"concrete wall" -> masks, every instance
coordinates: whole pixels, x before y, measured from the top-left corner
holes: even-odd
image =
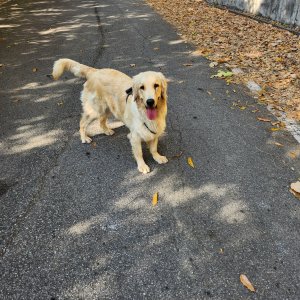
[[[227,6],[229,8],[238,9],[247,12],[264,16],[283,23],[300,26],[300,0],[207,0],[209,3]]]

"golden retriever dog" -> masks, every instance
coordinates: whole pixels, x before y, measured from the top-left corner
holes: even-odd
[[[164,156],[160,155],[157,150],[158,139],[164,132],[166,126],[167,104],[167,81],[162,73],[150,71],[140,73],[132,78],[121,72],[113,69],[97,69],[83,65],[75,61],[68,59],[59,59],[54,63],[53,72],[53,77],[56,81],[66,70],[71,72],[78,77],[82,77],[86,79],[81,97],[83,111],[80,123],[80,134],[82,143],[90,143],[91,139],[86,132],[88,125],[96,119],[99,119],[100,126],[106,135],[111,135],[115,132],[107,126],[107,119],[111,113],[117,119],[123,122],[130,130],[128,137],[132,146],[132,150],[138,166],[138,170],[144,174],[150,171],[148,166],[143,159],[142,146],[143,141],[147,143],[154,160],[160,164],[167,163],[168,159]]]

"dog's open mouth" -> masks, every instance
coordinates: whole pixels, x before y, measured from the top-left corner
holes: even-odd
[[[146,112],[148,119],[152,120],[156,119],[157,115],[157,107],[146,107]]]

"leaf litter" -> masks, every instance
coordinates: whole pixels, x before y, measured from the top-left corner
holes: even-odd
[[[276,110],[286,112],[288,117],[300,121],[300,70],[299,66],[300,56],[300,38],[288,31],[274,27],[270,24],[261,23],[250,18],[211,6],[204,0],[148,0],[146,1],[168,21],[177,27],[183,39],[196,45],[198,49],[192,54],[207,57],[211,62],[224,63],[225,68],[235,74],[230,77],[232,83],[240,83],[244,84],[255,83],[258,102],[271,105]]]

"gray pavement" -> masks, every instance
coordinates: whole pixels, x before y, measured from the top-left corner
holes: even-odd
[[[288,132],[270,132],[270,124],[259,123],[251,110],[232,109],[232,102],[240,101],[259,108],[262,116],[270,116],[264,107],[256,104],[241,87],[227,86],[224,81],[209,78],[213,72],[204,58],[192,56],[193,46],[184,43],[173,27],[167,24],[148,6],[141,0],[59,1],[13,1],[5,1],[0,7],[0,52],[1,56],[0,81],[1,104],[0,111],[1,136],[0,213],[0,299],[250,299],[300,299],[300,202],[291,195],[288,186],[299,177],[299,160],[288,158],[286,152],[299,146]],[[53,61],[62,57],[67,57],[95,67],[112,67],[131,75],[146,70],[159,70],[172,80],[169,85],[169,108],[167,134],[160,142],[160,151],[171,159],[167,165],[157,165],[145,150],[145,159],[153,171],[147,175],[139,174],[131,154],[126,127],[117,128],[113,137],[99,135],[94,138],[95,146],[81,144],[78,133],[78,127],[81,109],[79,98],[82,82],[67,73],[59,82],[53,82],[49,76]],[[256,293],[251,293],[239,283],[239,274],[246,274],[256,288]],[[159,192],[159,203],[155,208],[150,205],[154,192]],[[193,157],[195,169],[190,168],[186,161],[187,156]],[[285,144],[283,148],[273,145],[275,141]],[[187,63],[193,63],[190,67],[182,66]]]

